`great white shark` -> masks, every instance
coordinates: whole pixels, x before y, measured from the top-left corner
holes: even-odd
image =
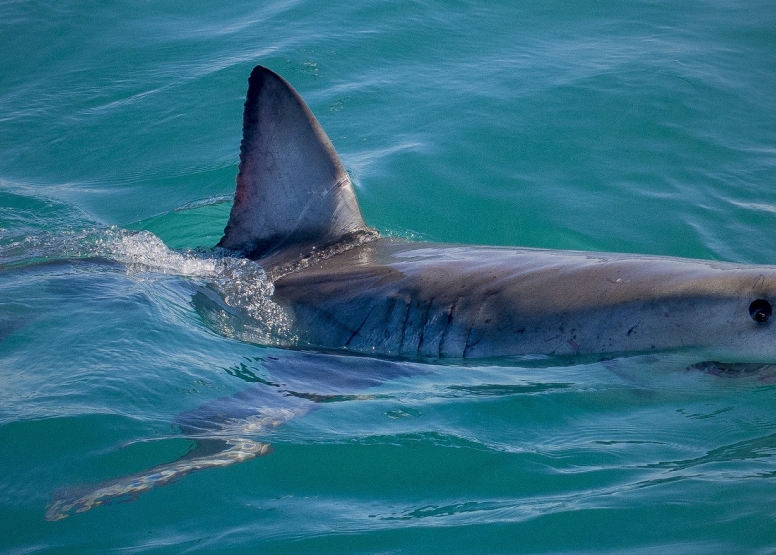
[[[386,237],[365,225],[350,178],[326,134],[301,97],[287,81],[269,69],[257,65],[249,79],[234,203],[219,247],[260,263],[274,287],[272,298],[289,316],[296,346],[338,352],[274,362],[285,367],[285,384],[267,384],[211,403],[180,416],[177,423],[186,436],[196,440],[198,446],[179,460],[96,486],[86,493],[59,498],[48,508],[47,519],[57,520],[119,498],[129,498],[198,470],[228,465],[271,452],[268,444],[249,440],[315,408],[318,402],[339,398],[343,380],[364,388],[417,369],[405,362],[447,359],[486,359],[532,355],[615,355],[683,349],[704,353],[698,364],[718,368],[756,368],[758,363],[776,363],[776,327],[772,321],[772,303],[776,302],[776,267],[652,256],[424,243]],[[316,394],[304,393],[305,385],[317,380]],[[340,383],[328,391],[327,376]]]
[[[274,285],[273,299],[289,313],[301,345],[415,359],[473,359],[525,355],[600,354],[688,348],[704,349],[730,360],[773,358],[776,353],[776,328],[770,322],[772,302],[776,301],[776,268],[664,257],[422,243],[380,236],[364,222],[350,178],[326,134],[299,94],[281,76],[259,65],[250,76],[243,122],[243,135],[234,202],[225,232],[218,246],[238,252],[263,266]]]

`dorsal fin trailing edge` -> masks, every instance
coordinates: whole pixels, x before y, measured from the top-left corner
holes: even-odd
[[[281,77],[267,68],[257,65],[251,73],[244,112],[239,171],[237,176],[235,197],[229,220],[218,246],[241,251],[250,258],[257,259],[296,244],[331,245],[345,237],[369,229],[364,222],[350,180],[326,134],[299,94]]]

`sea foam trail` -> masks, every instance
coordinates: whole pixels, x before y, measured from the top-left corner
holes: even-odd
[[[153,279],[152,275],[177,276],[192,282],[197,286],[193,302],[204,321],[219,334],[236,339],[260,344],[289,345],[295,341],[290,332],[290,320],[286,312],[269,298],[275,290],[265,271],[259,264],[244,258],[237,258],[224,249],[197,249],[178,251],[169,248],[160,238],[147,231],[130,231],[115,227],[58,233],[46,233],[9,242],[0,247],[0,269],[21,268],[64,260],[103,259],[120,264],[130,276],[142,275],[144,279]]]

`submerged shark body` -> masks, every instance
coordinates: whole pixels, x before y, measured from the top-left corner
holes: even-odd
[[[330,142],[303,100],[284,79],[260,65],[251,74],[245,108],[239,172],[234,205],[220,246],[238,251],[265,267],[275,286],[273,300],[285,308],[293,322],[293,331],[302,345],[390,356],[427,359],[450,358],[476,359],[537,354],[598,354],[695,347],[730,359],[772,359],[776,354],[776,330],[770,324],[771,300],[776,300],[776,268],[643,256],[417,243],[381,237],[364,223],[349,179]]]
[[[730,364],[700,361],[698,369],[738,372],[755,371],[763,366],[746,362],[776,362],[776,327],[771,323],[772,303],[776,301],[776,267],[739,265],[661,257],[418,243],[382,237],[364,223],[351,183],[327,136],[301,98],[285,80],[260,65],[251,74],[245,109],[237,188],[230,218],[219,246],[260,262],[274,286],[272,299],[289,315],[297,345],[417,360],[466,359],[536,355],[611,354],[689,348]],[[409,372],[423,372],[422,366],[367,357],[315,354],[312,359],[290,357],[287,364],[276,360],[286,378],[283,384],[264,383],[230,398],[219,399],[178,417],[177,424],[197,447],[174,462],[97,485],[85,493],[63,496],[50,505],[46,517],[54,521],[118,499],[128,499],[199,470],[230,465],[271,452],[269,445],[252,439],[316,408],[319,402],[359,398],[353,392]],[[318,380],[313,394],[304,387]]]

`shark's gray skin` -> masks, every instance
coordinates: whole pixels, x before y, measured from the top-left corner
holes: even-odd
[[[327,136],[297,92],[279,75],[259,65],[251,73],[244,115],[240,163],[234,204],[220,246],[237,251],[263,265],[274,284],[274,301],[284,307],[293,320],[293,330],[301,345],[415,359],[461,358],[472,359],[526,355],[600,354],[686,348],[697,348],[731,362],[776,358],[776,328],[770,323],[771,302],[776,302],[776,267],[740,265],[662,257],[419,243],[381,237],[364,222],[349,178]]]
[[[687,348],[730,364],[699,359],[699,370],[740,373],[763,368],[750,362],[776,362],[776,328],[771,321],[772,302],[776,302],[776,267],[740,265],[663,257],[418,243],[382,237],[365,225],[349,178],[328,138],[302,99],[285,80],[260,65],[251,74],[245,107],[239,169],[234,205],[220,245],[261,263],[275,287],[272,299],[290,315],[297,345],[416,360],[481,359],[527,355],[601,355]],[[290,358],[284,375],[297,377],[282,384],[267,383],[230,398],[219,399],[177,418],[182,433],[196,440],[197,447],[179,460],[95,486],[86,492],[57,499],[46,512],[51,521],[116,500],[130,498],[199,470],[229,465],[269,453],[270,445],[250,439],[314,409],[321,401],[358,397],[349,390],[365,388],[408,371],[423,371],[416,365],[364,357],[317,354],[312,359]],[[304,385],[317,380],[312,391]]]

